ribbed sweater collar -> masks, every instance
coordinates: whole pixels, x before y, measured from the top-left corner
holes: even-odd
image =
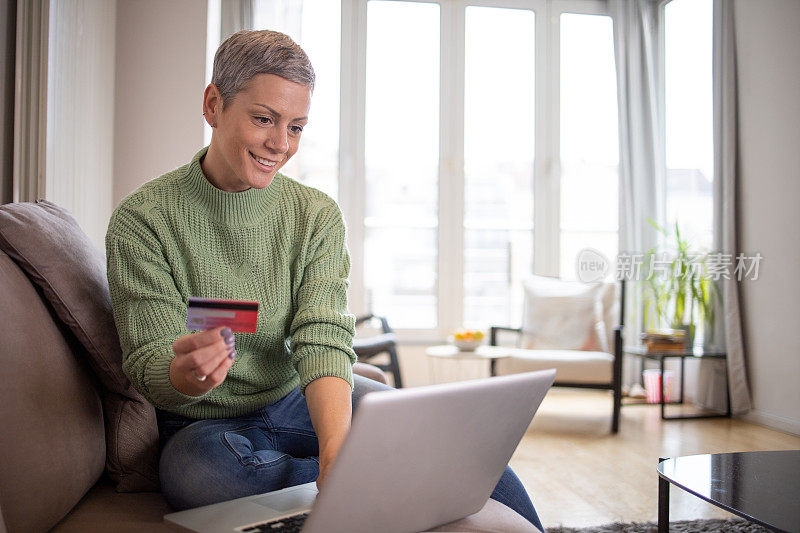
[[[207,153],[208,145],[196,153],[189,164],[186,172],[179,180],[180,185],[187,199],[207,211],[210,217],[230,225],[252,225],[262,221],[277,203],[283,183],[283,176],[277,173],[269,186],[263,189],[252,188],[241,192],[228,192],[217,188],[208,181],[201,168],[200,159]]]

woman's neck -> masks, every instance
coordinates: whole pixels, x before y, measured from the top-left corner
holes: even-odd
[[[239,188],[228,183],[220,177],[227,175],[232,175],[233,173],[229,166],[216,148],[213,139],[206,154],[201,158],[200,163],[201,168],[207,180],[216,188],[228,192],[244,192],[251,187]]]

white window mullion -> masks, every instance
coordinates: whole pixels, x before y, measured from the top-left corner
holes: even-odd
[[[441,7],[440,117],[439,211],[438,254],[438,328],[440,335],[444,335],[461,325],[463,311],[464,187],[464,23],[465,2],[442,2]]]
[[[350,311],[358,316],[371,311],[366,301],[364,282],[365,194],[365,119],[367,0],[342,0],[341,15],[341,73],[340,118],[339,183],[339,200],[348,228],[348,247],[351,258],[349,305]]]

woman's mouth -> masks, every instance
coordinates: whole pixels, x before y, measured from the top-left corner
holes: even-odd
[[[249,152],[251,157],[262,170],[268,172],[274,170],[277,164],[277,161],[273,161],[263,158],[257,156],[251,152]]]

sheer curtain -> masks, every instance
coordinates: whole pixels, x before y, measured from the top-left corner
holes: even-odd
[[[660,94],[657,42],[658,0],[610,0],[609,5],[614,18],[614,31],[619,103],[621,219],[619,250],[631,253],[642,253],[658,244],[658,236],[645,222],[646,216],[658,221],[663,220],[665,163]],[[714,0],[713,82],[714,100],[714,251],[736,256],[737,105],[733,2]],[[737,281],[732,277],[717,282],[723,305],[715,318],[715,345],[706,347],[728,351],[728,385],[730,392],[732,413],[737,414],[750,410],[751,402],[747,382]],[[705,393],[696,400],[706,406],[724,410],[725,379],[714,379],[723,375],[725,369],[711,362],[702,362],[698,379]],[[628,335],[640,333],[642,324],[640,285],[632,282],[629,293],[629,315],[626,319]],[[638,380],[626,365],[625,383]]]
[[[253,0],[220,0],[221,13],[220,32],[221,41],[236,32],[245,29],[251,29],[253,26]]]
[[[715,164],[714,187],[714,250],[736,257],[737,244],[736,217],[737,164],[738,156],[736,59],[734,25],[734,2],[722,0],[715,0],[714,7],[713,81],[714,85],[714,156]],[[727,349],[728,359],[728,382],[732,413],[739,414],[752,408],[746,373],[738,283],[733,275],[728,279],[720,279],[716,287],[722,295],[723,308],[715,317],[715,339],[722,345],[715,348]],[[702,368],[700,373],[710,372],[713,368]]]
[[[610,0],[609,7],[614,19],[614,40],[617,77],[619,120],[619,139],[620,208],[619,253],[641,254],[658,244],[658,235],[645,221],[647,217],[663,221],[664,153],[660,122],[658,84],[658,60],[656,43],[658,3],[654,0]],[[642,331],[641,285],[635,282],[628,284],[626,308],[628,312],[625,318],[627,343],[632,344],[639,340],[629,337]],[[629,361],[623,365],[624,384],[638,382],[639,377],[633,373],[636,366]]]

